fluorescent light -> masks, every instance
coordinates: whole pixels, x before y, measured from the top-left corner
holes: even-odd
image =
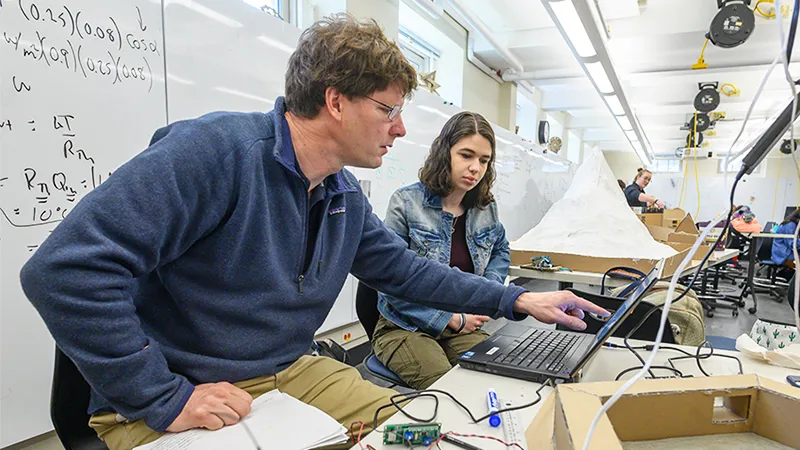
[[[221,92],[238,96],[266,103],[273,105],[275,102],[269,99],[250,94],[228,88],[224,87],[216,87],[215,90]]]
[[[616,95],[607,95],[602,97],[606,102],[612,112],[615,116],[624,115],[625,112],[619,99]]]
[[[287,53],[292,54],[295,50],[295,48],[288,45],[266,36],[262,36],[264,35],[258,37],[259,40],[264,43],[277,49]]]
[[[613,88],[606,72],[601,62],[586,63],[585,66],[590,77],[595,83],[599,91],[604,94],[609,94],[614,92]]]
[[[587,34],[583,23],[573,5],[571,0],[566,0],[559,2],[553,2],[549,3],[554,13],[561,25],[570,42],[580,57],[586,58],[595,56],[596,52]]]
[[[621,115],[623,116],[615,116],[619,124],[624,131],[632,130],[633,128],[630,121],[627,116]]]
[[[181,5],[211,19],[230,27],[239,28],[243,27],[244,25],[220,13],[200,4],[193,0],[170,0],[167,5],[176,4]]]

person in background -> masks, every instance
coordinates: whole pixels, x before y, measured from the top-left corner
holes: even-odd
[[[633,182],[625,188],[624,192],[630,207],[641,207],[643,212],[649,208],[655,208],[664,209],[664,203],[653,196],[646,194],[644,190],[649,184],[652,178],[652,174],[648,169],[639,168]]]
[[[618,183],[622,191],[624,192],[626,187],[626,183],[621,179],[617,179]]]
[[[758,233],[762,231],[762,228],[755,216],[750,210],[749,206],[743,205],[736,209],[731,222],[734,229],[740,233]]]
[[[478,113],[460,112],[449,119],[435,140],[420,173],[420,182],[398,189],[390,199],[385,224],[406,242],[410,249],[427,258],[501,283],[505,280],[510,262],[509,246],[491,190],[494,181],[495,135],[489,122]],[[372,342],[377,358],[415,390],[427,388],[453,367],[461,354],[489,336],[479,328],[491,318],[483,315],[458,314],[408,302],[384,293],[379,293],[378,307],[382,317],[378,321]]]
[[[417,84],[417,75],[396,44],[388,39],[374,20],[360,22],[345,14],[318,21],[303,32],[286,70],[285,97],[277,97],[272,112],[214,112],[196,119],[178,121],[156,131],[148,148],[123,165],[101,185],[86,195],[22,267],[21,286],[65,355],[73,361],[91,388],[90,425],[111,450],[128,449],[153,441],[164,433],[201,428],[216,430],[239,422],[250,413],[252,399],[276,388],[327,413],[340,423],[364,422],[366,432],[395,412],[389,408],[376,413],[395,392],[364,381],[356,369],[332,359],[307,355],[316,332],[330,312],[349,274],[393,296],[438,309],[521,320],[529,314],[544,322],[584,329],[583,310],[608,315],[603,309],[568,292],[535,293],[463,272],[418,256],[376,217],[356,178],[344,166],[378,168],[396,139],[407,134],[400,111]]]
[[[772,251],[771,260],[777,264],[782,264],[794,270],[795,264],[792,248],[793,238],[777,238],[772,240]],[[775,234],[795,235],[794,234],[800,220],[800,209],[794,211],[788,216],[784,220],[776,229]],[[800,250],[800,240],[798,240],[798,247]]]

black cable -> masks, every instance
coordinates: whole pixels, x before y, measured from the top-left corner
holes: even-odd
[[[647,276],[642,272],[636,269],[628,267],[622,266],[616,266],[607,270],[603,275],[601,279],[601,286],[600,295],[605,295],[605,281],[607,276],[612,272],[618,270],[622,270],[630,272],[635,274],[639,276],[639,280],[634,280],[633,282],[641,281],[643,279]]]
[[[648,318],[657,311],[663,311],[663,304],[650,310],[626,335],[623,340],[624,346],[634,354],[641,364],[640,368],[646,365],[644,360],[629,343],[628,339],[641,328]],[[682,293],[672,300],[673,304],[682,299],[689,291],[696,281],[700,273],[717,246],[713,244],[695,271],[691,280]],[[735,179],[731,189],[729,210],[727,219],[720,236],[724,236],[729,229],[733,212],[735,190],[738,184],[745,172],[746,168],[742,167]],[[687,352],[683,352],[691,357],[695,357],[699,368],[707,377],[708,375],[700,365],[700,348],[708,341],[703,341],[698,348],[697,355],[693,356]],[[741,361],[734,357],[726,355],[717,355],[736,359],[739,363],[741,374]],[[709,345],[712,351],[702,359],[705,359],[713,355],[713,346]],[[647,370],[651,377],[655,378],[655,374],[651,370]],[[679,274],[674,274],[674,276],[679,276]],[[680,356],[678,359],[685,358]],[[630,369],[635,371],[635,368]]]
[[[791,58],[795,37],[798,21],[798,9],[800,6],[800,0],[794,0],[794,8],[793,12],[787,40],[786,53],[786,57],[787,63],[791,62]],[[780,14],[780,11],[776,11],[776,14]]]
[[[542,398],[540,392],[545,386],[555,387],[554,383],[552,379],[547,379],[535,392],[537,399],[527,404],[500,409],[494,412],[489,413],[476,419],[472,412],[467,407],[448,392],[436,389],[431,389],[421,390],[409,393],[401,393],[391,396],[389,404],[383,405],[376,409],[373,419],[373,430],[377,430],[378,415],[381,410],[394,406],[398,411],[411,420],[416,422],[427,423],[433,422],[436,418],[438,414],[439,399],[435,394],[442,394],[448,397],[468,414],[473,423],[479,423],[491,417],[505,412],[519,410],[531,407],[540,402]],[[421,419],[413,416],[405,411],[400,404],[407,402],[420,397],[431,397],[435,399],[434,411],[432,417],[428,419]],[[396,400],[400,397],[404,397],[399,400]]]
[[[658,369],[669,370],[675,373],[678,377],[682,378],[686,377],[681,371],[673,367],[667,366],[651,366],[651,369]],[[616,376],[614,381],[619,381],[623,375],[630,372],[641,369],[643,365],[641,366],[636,366],[625,369]],[[654,375],[650,377],[653,379],[664,378],[666,377],[658,377]]]

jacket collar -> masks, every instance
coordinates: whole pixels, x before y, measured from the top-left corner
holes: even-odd
[[[424,194],[423,206],[439,209],[442,209],[441,197],[431,192],[427,187],[420,183]]]
[[[290,130],[285,116],[286,110],[285,100],[282,95],[276,99],[273,110],[267,114],[273,123],[275,136],[275,144],[273,150],[273,155],[276,161],[288,171],[299,178],[307,184],[310,182],[297,166],[295,151],[291,138]],[[342,170],[325,178],[323,184],[328,193],[333,195],[342,193],[357,192],[357,188],[345,177]]]

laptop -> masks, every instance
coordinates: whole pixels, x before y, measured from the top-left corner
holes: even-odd
[[[467,369],[538,382],[543,382],[548,379],[556,381],[572,381],[578,377],[582,368],[588,363],[602,345],[632,312],[660,277],[664,262],[662,260],[626,298],[596,335],[576,332],[532,327],[516,323],[507,324],[489,337],[460,356],[458,364]]]

